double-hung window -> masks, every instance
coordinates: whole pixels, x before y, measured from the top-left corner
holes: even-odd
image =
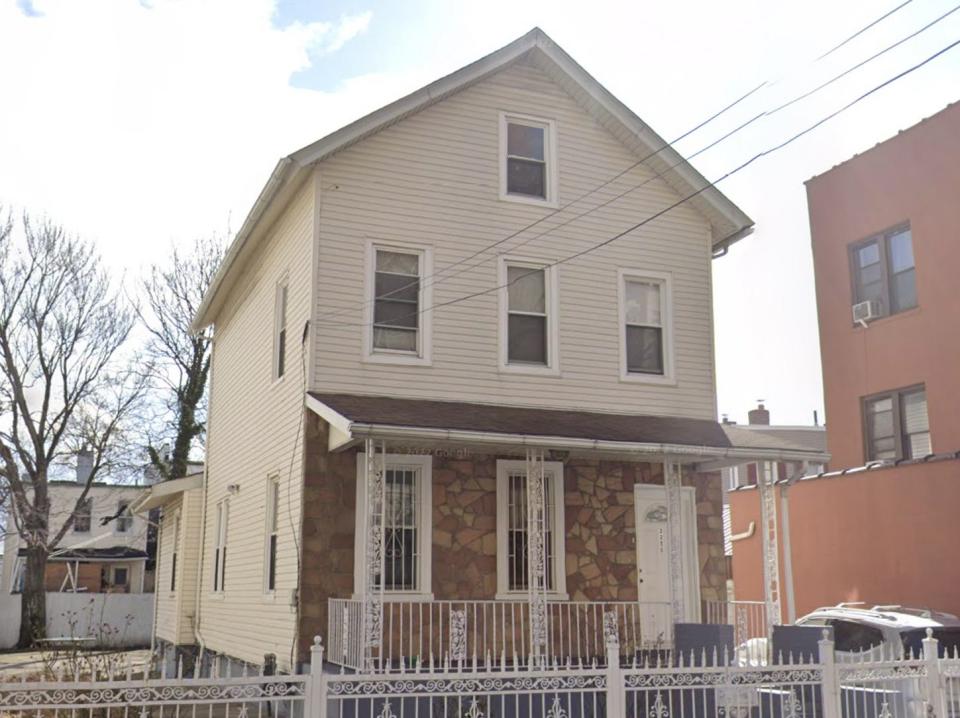
[[[279,489],[280,485],[278,477],[270,477],[267,481],[266,510],[265,566],[265,590],[270,593],[276,589],[276,582],[278,541]]]
[[[556,204],[556,178],[557,174],[555,145],[556,139],[555,125],[553,121],[525,116],[501,113],[501,199],[552,205]]]
[[[129,509],[129,501],[125,500],[120,500],[118,504],[115,528],[117,533],[127,533],[132,529],[133,521],[133,516]]]
[[[528,557],[530,532],[529,509],[527,493],[527,463],[521,460],[497,460],[497,554],[498,598],[529,591],[529,568]],[[566,588],[564,545],[565,526],[564,521],[563,466],[561,462],[544,462],[544,522],[542,528],[545,560],[546,591],[557,596],[565,596]]]
[[[430,293],[424,286],[424,280],[429,272],[430,254],[427,249],[371,245],[368,284],[370,288],[370,308],[367,313],[366,356],[368,360],[407,363],[429,363],[429,342],[430,314],[428,305]]]
[[[501,368],[524,371],[558,371],[558,344],[556,314],[555,268],[541,263],[507,259],[503,259],[501,263],[500,282],[502,288],[501,305]]]
[[[225,571],[227,559],[227,544],[229,513],[229,503],[226,499],[216,504],[216,526],[214,559],[213,592],[221,592],[225,590]]]
[[[174,516],[173,524],[174,534],[172,542],[173,544],[171,556],[170,593],[176,592],[177,570],[178,558],[181,530],[181,516],[178,510]]]
[[[906,225],[889,230],[851,246],[850,256],[854,303],[873,301],[877,304],[880,316],[895,314],[917,306],[916,282],[911,229]]]
[[[74,513],[73,531],[76,533],[87,533],[91,531],[92,509],[92,499],[88,497],[77,503]]]
[[[864,425],[867,461],[907,459],[917,459],[932,453],[925,387],[913,387],[907,389],[870,396],[863,400]]]
[[[285,363],[287,340],[287,320],[288,286],[285,279],[276,285],[274,316],[274,341],[273,364],[273,379],[279,379],[283,377],[285,372]]]
[[[383,514],[383,575],[375,577],[377,588],[382,583],[385,594],[397,597],[415,595],[430,595],[431,584],[432,504],[431,500],[432,460],[430,456],[386,455],[385,460],[383,495],[384,499]],[[368,520],[366,501],[367,494],[365,454],[359,454],[357,466],[357,526],[366,528]],[[365,578],[362,551],[358,549],[356,553],[355,576],[355,591],[361,594]]]
[[[629,380],[650,381],[669,381],[672,377],[670,310],[670,275],[651,275],[620,272],[621,369],[621,378]]]

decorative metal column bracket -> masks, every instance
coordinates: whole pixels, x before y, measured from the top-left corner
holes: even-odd
[[[547,629],[546,601],[547,585],[545,536],[546,526],[544,452],[540,449],[527,448],[526,456],[527,538],[527,552],[528,584],[530,619],[530,645],[534,661],[538,663],[546,659]]]
[[[364,543],[365,569],[363,591],[362,631],[364,651],[364,663],[369,670],[373,668],[379,654],[382,640],[384,573],[385,508],[384,495],[385,469],[385,444],[380,441],[378,457],[378,442],[368,438],[365,443],[365,524]]]
[[[682,465],[667,461],[664,465],[664,480],[667,508],[668,550],[672,619],[673,623],[683,622],[686,616],[685,607],[686,592],[684,586],[682,546],[684,529],[681,502]]]
[[[758,486],[760,497],[763,562],[764,591],[766,615],[766,626],[768,640],[772,635],[772,630],[775,623],[781,620],[781,600],[776,497],[776,490],[773,484],[773,476],[769,462],[758,462]]]

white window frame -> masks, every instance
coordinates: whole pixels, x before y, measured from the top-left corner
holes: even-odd
[[[499,306],[498,311],[498,363],[500,372],[559,376],[560,372],[558,278],[558,267],[549,260],[501,255],[498,261]],[[541,365],[509,362],[509,337],[508,318],[509,314],[508,275],[508,267],[518,267],[544,270],[546,298],[545,305],[547,313],[547,365]]]
[[[279,475],[271,474],[266,480],[264,539],[263,570],[263,593],[270,596],[275,595],[278,575],[279,555],[279,514],[280,482]],[[271,590],[269,584],[270,558],[270,539],[274,534],[277,538],[277,542],[274,570],[274,586]]]
[[[288,278],[286,274],[275,284],[274,303],[272,366],[272,379],[274,383],[282,382],[288,370],[286,358],[290,344],[290,338],[288,326],[289,312],[289,285]],[[280,373],[280,336],[282,331],[284,335],[283,374]]]
[[[413,591],[401,591],[383,590],[384,601],[432,601],[434,597],[432,590],[432,546],[433,524],[432,487],[432,455],[387,454],[384,458],[386,468],[416,468],[419,472],[418,556],[418,588]],[[363,538],[366,534],[366,454],[357,453],[356,524],[354,559],[354,600],[362,597],[366,576],[365,557],[363,549]]]
[[[668,385],[676,385],[676,380],[674,364],[673,329],[673,308],[672,275],[668,273],[645,270],[618,269],[618,305],[620,369],[620,380],[626,382]],[[628,280],[659,283],[661,287],[661,314],[663,359],[664,375],[636,373],[628,372],[627,355],[626,326],[626,284]]]
[[[370,363],[395,364],[429,366],[432,362],[433,251],[430,245],[388,241],[372,241],[367,242],[365,262],[363,337],[362,346],[362,361]],[[420,274],[419,315],[419,325],[417,335],[417,352],[373,348],[373,328],[375,297],[376,254],[378,250],[419,255]]]
[[[526,470],[528,463],[524,460],[497,460],[497,478],[496,489],[497,511],[496,529],[497,535],[497,600],[515,600],[519,597],[529,595],[527,590],[508,590],[508,521],[509,474],[521,470]],[[565,549],[564,472],[563,463],[558,461],[544,461],[545,477],[552,481],[554,494],[553,542],[555,589],[546,593],[551,600],[567,600]]]
[[[557,124],[555,120],[506,111],[499,111],[499,200],[553,208],[558,208],[558,175]],[[542,199],[533,196],[520,194],[511,194],[507,192],[507,128],[509,123],[541,128],[545,130],[544,149],[546,198]]]
[[[229,515],[229,499],[223,499],[216,504],[215,540],[213,566],[214,570],[214,579],[212,593],[221,597],[224,593],[225,561],[223,559],[223,550],[227,547]]]
[[[169,595],[174,596],[180,587],[180,583],[176,574],[179,570],[180,556],[180,537],[182,529],[181,514],[180,508],[173,513],[172,525],[174,530],[173,543],[171,554],[171,574],[167,584]]]

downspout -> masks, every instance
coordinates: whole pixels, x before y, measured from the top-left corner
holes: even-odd
[[[159,576],[161,567],[160,560],[161,553],[160,548],[162,545],[163,523],[162,508],[157,530],[157,543],[156,548],[157,560],[155,565],[153,623],[151,634],[150,656],[153,656],[156,649],[156,641],[157,621],[159,597],[159,582],[157,578]],[[145,563],[142,572],[145,575]]]
[[[809,462],[804,461],[799,472],[788,479],[786,483],[782,485],[780,494],[781,512],[781,531],[783,543],[784,567],[784,576],[787,604],[787,619],[790,625],[796,622],[796,611],[792,562],[789,517],[789,506],[788,493],[790,486],[806,473],[809,467]]]
[[[213,444],[212,421],[212,400],[215,374],[213,356],[216,341],[214,335],[210,343],[211,359],[208,379],[209,393],[207,422],[208,443],[204,466],[203,497],[202,505],[200,542],[195,591],[195,606],[193,622],[193,629],[194,639],[198,646],[198,652],[195,660],[194,669],[195,675],[199,675],[198,670],[201,665],[205,644],[200,628],[201,618],[201,600],[203,576],[203,566],[205,553],[207,520],[211,449]]]

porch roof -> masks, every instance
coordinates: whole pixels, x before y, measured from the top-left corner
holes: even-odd
[[[733,464],[756,460],[827,461],[828,455],[770,434],[760,434],[710,420],[638,414],[623,414],[362,395],[309,392],[306,405],[331,425],[330,450],[343,448],[362,438],[373,437],[386,440],[425,441],[509,446],[532,445],[548,448],[613,453],[642,454],[652,457],[694,458],[715,463],[722,461]]]
[[[59,550],[48,557],[48,561],[71,561],[75,560],[88,561],[142,560],[146,559],[148,555],[146,551],[127,546],[113,546],[109,547],[99,547],[93,548],[89,547],[67,548]],[[19,548],[18,557],[25,557],[27,553],[27,548]]]

